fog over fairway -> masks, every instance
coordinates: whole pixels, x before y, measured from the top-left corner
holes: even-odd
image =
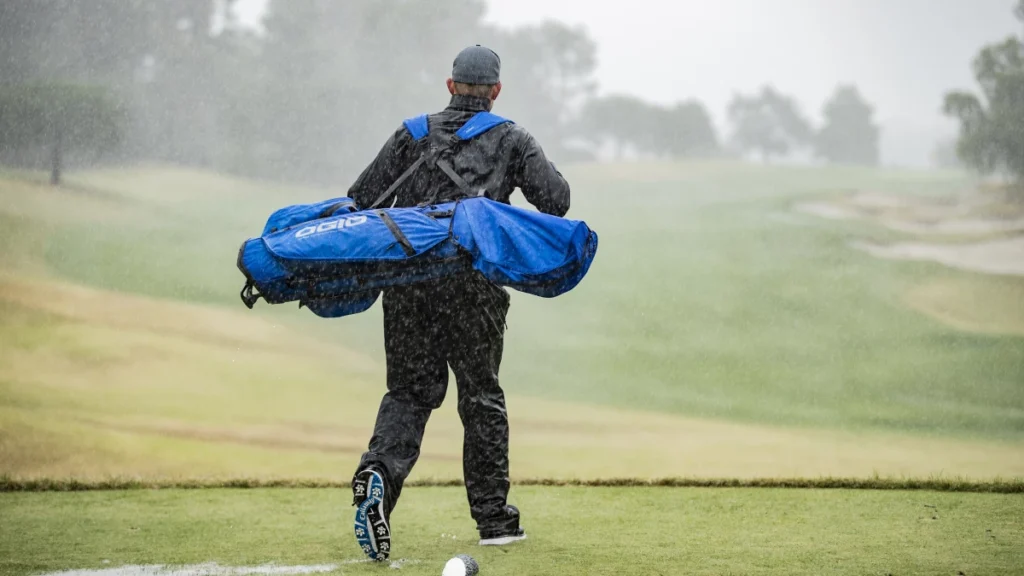
[[[385,382],[381,307],[330,323],[292,306],[242,306],[237,250],[280,207],[341,196],[405,118],[445,107],[453,56],[469,43],[486,43],[503,55],[503,89],[494,110],[529,130],[572,185],[571,218],[586,221],[601,236],[598,258],[579,288],[552,301],[515,292],[501,376],[525,426],[513,439],[520,475],[533,477],[838,475],[951,473],[976,478],[1019,473],[1024,403],[1020,386],[1024,282],[1018,273],[1024,204],[1010,177],[1024,175],[1017,149],[1024,127],[1017,91],[1020,18],[1003,2],[763,2],[594,4],[375,0],[155,1],[56,0],[0,4],[0,233],[7,249],[0,254],[0,418],[4,473],[28,476],[134,474],[154,476],[200,469],[211,475],[348,475],[333,458],[361,453]],[[462,432],[451,403],[434,428],[419,473],[457,476]],[[960,154],[931,169],[884,166],[927,155],[961,119]],[[895,129],[905,121],[933,127],[937,133],[918,137]],[[140,373],[165,393],[135,389]],[[964,164],[999,175],[984,181]],[[201,399],[211,389],[227,404]]]
[[[590,2],[586,0],[488,0],[486,20],[507,28],[551,19],[585,27],[597,42],[597,78],[602,93],[627,93],[663,103],[695,97],[707,103],[719,128],[726,128],[726,104],[736,91],[752,92],[766,82],[795,95],[809,115],[818,116],[821,105],[838,83],[855,83],[877,107],[877,118],[882,127],[881,150],[884,164],[923,167],[930,166],[933,149],[937,141],[955,136],[957,124],[941,115],[942,94],[951,89],[973,86],[970,65],[980,45],[1020,31],[1021,25],[1010,17],[1014,0],[755,0]],[[258,26],[267,0],[239,0],[237,9],[247,25]]]
[[[392,567],[407,575],[437,575],[450,557],[471,552],[487,576],[706,574],[1006,574],[1024,567],[1024,48],[1024,0],[133,0],[0,0],[0,574],[27,576],[283,576],[326,573],[380,574],[354,537],[352,475],[368,447],[389,382],[382,305],[328,321],[295,304],[243,301],[253,267],[239,266],[240,245],[258,246],[268,215],[333,212],[372,158],[401,174],[404,154],[377,154],[390,137],[409,142],[402,120],[445,109],[454,56],[468,45],[485,44],[501,54],[502,89],[492,111],[518,124],[492,133],[508,151],[534,150],[508,173],[546,172],[549,159],[571,185],[570,219],[585,222],[600,238],[598,253],[579,286],[554,298],[536,297],[505,282],[511,304],[503,333],[500,381],[509,423],[509,503],[520,507],[530,539],[511,548],[477,547],[480,527],[465,507],[476,464],[465,465],[466,438],[483,429],[464,416],[468,381],[451,378],[423,439],[393,521]],[[396,217],[380,243],[397,253],[415,232]],[[345,252],[352,237],[325,231],[345,213],[320,222],[326,247]],[[420,207],[390,212],[423,220],[446,213]],[[483,231],[521,237],[524,227],[498,224]],[[406,356],[446,375],[445,359]],[[383,170],[364,180],[385,190],[395,181]],[[294,285],[300,302],[326,296]],[[459,87],[460,91],[495,94],[495,86]],[[544,149],[519,141],[524,128]],[[299,231],[321,219],[299,217]]]

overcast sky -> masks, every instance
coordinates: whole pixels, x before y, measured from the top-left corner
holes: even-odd
[[[939,112],[944,91],[955,88],[975,89],[969,64],[981,46],[1022,30],[1021,24],[1012,17],[1013,0],[489,0],[488,20],[507,27],[553,19],[585,27],[599,46],[597,76],[602,92],[632,93],[662,103],[697,97],[709,107],[721,132],[727,129],[724,116],[726,104],[735,91],[751,92],[767,82],[797,98],[807,115],[817,120],[822,104],[838,83],[855,83],[876,107],[876,120],[883,126],[882,153],[886,164],[925,165],[937,140],[955,134],[955,124]],[[242,13],[249,22],[257,22],[265,0],[240,0]]]

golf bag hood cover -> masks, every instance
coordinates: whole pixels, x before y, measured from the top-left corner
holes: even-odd
[[[313,204],[289,206],[275,212],[268,220],[261,237],[247,240],[240,248],[237,265],[247,279],[241,298],[250,309],[260,297],[273,304],[297,301],[320,317],[340,317],[362,312],[372,307],[382,290],[476,270],[495,284],[550,299],[575,288],[588,271],[597,251],[598,236],[583,222],[547,215],[480,197],[421,207],[356,210],[350,199],[339,198]]]

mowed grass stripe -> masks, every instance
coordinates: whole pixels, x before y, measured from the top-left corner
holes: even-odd
[[[819,489],[894,490],[915,490],[949,492],[1013,494],[1024,493],[1024,479],[980,481],[960,478],[822,478],[652,478],[564,479],[548,478],[520,479],[511,481],[514,486],[533,487],[700,488],[760,488]],[[251,489],[270,488],[349,489],[349,483],[328,480],[306,479],[260,479],[256,478],[163,480],[116,479],[102,480],[52,479],[24,479],[0,477],[0,492],[72,492],[121,490],[200,489]],[[405,486],[426,488],[463,486],[462,479],[425,479],[408,480]]]
[[[510,500],[520,507],[529,539],[508,548],[478,547],[463,488],[407,488],[392,516],[393,560],[402,560],[402,576],[437,576],[448,559],[463,552],[473,555],[485,576],[511,576],[796,575],[1019,574],[1024,570],[1024,499],[1018,495],[904,491],[675,488],[513,487]],[[378,575],[391,569],[366,562],[351,533],[354,510],[348,490],[148,490],[64,493],[0,493],[0,575],[36,576],[61,570],[108,569],[134,565],[251,567],[335,564],[334,575]]]
[[[953,175],[862,169],[761,167],[732,163],[688,163],[632,166],[580,166],[569,170],[574,189],[572,217],[586,220],[601,236],[601,249],[587,278],[577,289],[552,301],[514,293],[501,376],[508,392],[550,399],[758,424],[901,433],[1018,442],[1024,439],[1024,393],[1019,385],[1024,368],[1024,339],[1010,336],[993,337],[943,325],[905,301],[917,286],[972,276],[934,264],[882,261],[848,247],[849,241],[873,234],[857,223],[838,224],[792,213],[792,203],[842,190],[877,190],[887,194],[946,194],[969,184]],[[19,216],[48,223],[61,214],[38,257],[57,275],[96,287],[223,306],[297,327],[303,333],[350,347],[378,360],[383,358],[380,307],[337,321],[325,321],[289,305],[245,311],[237,297],[243,279],[234,264],[240,242],[258,233],[270,212],[286,204],[329,197],[338,192],[286,188],[199,172],[144,169],[78,174],[74,183],[110,192],[82,214],[104,215],[110,194],[130,199],[131,213],[113,214],[101,225],[84,217],[78,223],[62,208],[65,195],[84,203],[85,192],[26,193],[0,194]],[[1008,283],[1003,300],[1024,299],[1024,283]],[[979,307],[969,303],[955,317],[971,319]]]
[[[766,168],[726,163],[574,168],[574,217],[586,219],[601,234],[602,248],[591,274],[579,289],[552,302],[515,293],[501,378],[510,402],[513,477],[558,479],[657,478],[969,478],[975,481],[1024,477],[1024,339],[962,332],[916,311],[906,300],[917,286],[973,277],[937,266],[878,261],[845,245],[864,231],[791,213],[792,202],[841,189],[874,189],[894,194],[944,193],[964,184],[949,176],[866,170]],[[274,207],[329,196],[327,191],[296,190],[197,172],[141,169],[75,175],[71,191],[0,178],[0,266],[0,473],[20,478],[316,478],[346,482],[367,442],[384,384],[380,309],[330,323],[288,306],[244,310],[237,298],[240,276],[234,265],[239,241],[257,232]],[[454,381],[448,400],[431,420],[413,479],[461,477],[462,428],[454,408]],[[1005,282],[997,292],[980,275],[976,292],[996,311],[1022,293],[1023,283]],[[971,296],[955,309],[956,318],[980,316]]]
[[[88,482],[124,477],[145,481],[172,478],[312,478],[347,482],[368,440],[384,380],[374,360],[259,317],[233,311],[110,292],[48,281],[0,279],[0,475],[18,478],[72,478]],[[1024,477],[1024,447],[1014,443],[764,426],[582,405],[510,394],[513,477],[558,479],[661,478],[969,478],[976,481]],[[420,461],[411,479],[460,479],[463,432],[452,394],[431,420]]]

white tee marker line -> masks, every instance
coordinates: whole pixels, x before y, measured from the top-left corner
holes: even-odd
[[[71,570],[48,573],[41,576],[296,576],[330,572],[339,568],[338,564],[286,566],[268,565],[244,567],[221,566],[215,563],[173,566],[161,565],[129,565],[118,567],[99,569]]]

